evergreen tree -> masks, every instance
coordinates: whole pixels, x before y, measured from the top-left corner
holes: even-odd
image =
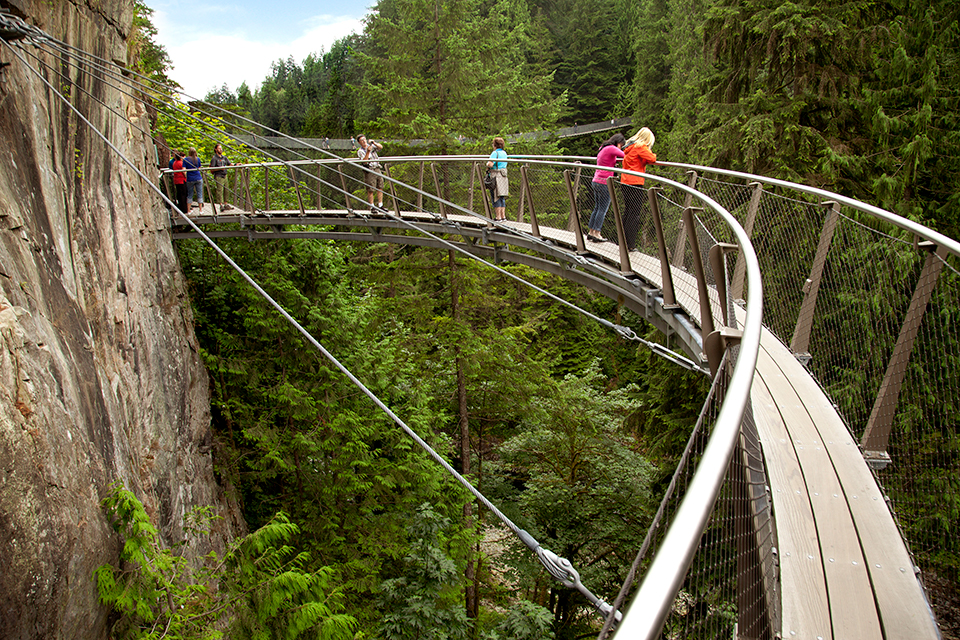
[[[638,546],[652,511],[651,486],[654,468],[634,451],[635,445],[622,429],[623,421],[634,407],[629,386],[606,394],[602,392],[603,377],[595,364],[581,376],[569,375],[549,394],[540,395],[532,406],[534,410],[526,417],[521,433],[505,443],[501,450],[516,479],[522,479],[522,486],[517,499],[525,521],[522,525],[545,547],[570,560],[579,571],[584,583],[601,592],[616,592]],[[551,583],[550,607],[554,613],[559,638],[578,637],[584,630],[584,601],[575,592]]]
[[[550,75],[527,59],[537,44],[531,40],[530,17],[524,0],[496,0],[487,6],[480,0],[381,0],[367,19],[365,35],[369,47],[359,56],[366,73],[363,89],[367,102],[378,111],[368,117],[382,135],[404,139],[425,139],[444,149],[460,136],[477,139],[500,133],[538,130],[551,127],[558,117],[565,98],[549,96]]]
[[[633,25],[619,19],[632,14],[632,3],[598,3],[585,0],[559,0],[558,2],[538,3],[552,40],[549,60],[550,68],[554,70],[553,85],[555,95],[567,91],[568,107],[564,120],[569,123],[590,123],[627,114],[630,108],[628,104],[623,103],[624,97],[621,90],[630,85],[633,76],[632,49],[628,34],[633,33]]]
[[[179,88],[178,84],[169,78],[168,73],[171,68],[171,61],[168,53],[164,47],[156,43],[157,30],[150,19],[154,11],[141,0],[133,0],[133,26],[131,36],[128,41],[128,56],[135,70],[146,77],[155,84],[151,85],[152,90],[169,97],[169,92],[159,87],[161,85]]]
[[[382,616],[377,634],[386,640],[466,640],[468,633],[466,614],[459,604],[459,578],[457,565],[445,549],[444,535],[451,522],[435,513],[427,503],[419,507],[409,527],[410,547],[401,564],[399,576],[385,580],[380,586],[379,607]]]

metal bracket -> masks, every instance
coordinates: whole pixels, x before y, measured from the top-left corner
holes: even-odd
[[[656,289],[650,289],[645,294],[645,319],[650,320],[654,318],[654,307],[656,303],[656,299],[660,294],[660,290]]]
[[[863,454],[864,459],[870,468],[877,471],[882,470],[891,464],[891,459],[889,455],[886,451],[864,451]]]
[[[712,377],[716,375],[724,354],[728,348],[739,344],[742,337],[742,331],[723,326],[721,329],[712,332],[704,339],[704,349],[710,368]]]

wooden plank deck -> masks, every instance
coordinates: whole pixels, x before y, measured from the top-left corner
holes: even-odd
[[[765,460],[775,516],[782,599],[781,637],[817,640],[937,640],[941,637],[906,547],[882,493],[848,429],[819,385],[776,336],[764,327],[752,394],[752,405]],[[694,274],[672,267],[678,305],[699,325],[700,314],[698,291]],[[630,254],[630,270],[651,284],[663,286],[659,260],[646,254]],[[542,236],[571,251],[577,247],[574,233],[560,229],[540,227]],[[620,253],[616,243],[586,243],[585,250],[618,266]],[[453,214],[447,218],[462,224],[483,225],[483,219]],[[404,212],[402,217],[414,220],[435,220],[435,215],[419,212]],[[531,224],[507,221],[504,226],[529,235]],[[278,220],[286,216],[295,224],[300,211],[275,212]],[[711,288],[713,316],[720,317],[720,304]],[[742,325],[745,311],[738,307],[738,319]],[[226,215],[251,214],[234,209]],[[209,204],[202,213],[211,216]]]
[[[778,545],[782,600],[781,638],[884,640],[938,640],[940,635],[913,564],[882,493],[850,432],[817,382],[775,335],[764,327],[751,396],[773,498]],[[699,321],[699,296],[694,276],[681,269],[671,268],[678,303],[695,321]],[[630,254],[631,269],[640,277],[658,286],[663,285],[659,260],[645,254]],[[615,243],[588,243],[587,250],[619,263],[619,249]],[[574,233],[540,227],[544,236],[570,247],[575,247]],[[720,315],[719,299],[711,299],[715,317]],[[529,225],[507,223],[529,234]]]

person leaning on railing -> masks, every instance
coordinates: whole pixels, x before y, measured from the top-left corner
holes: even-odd
[[[224,197],[227,173],[225,169],[211,171],[214,182],[214,200],[215,204],[221,205],[221,210],[232,209],[231,205],[226,203]],[[213,151],[213,155],[210,162],[210,167],[226,167],[231,165],[230,161],[223,153],[221,144],[216,144]]]
[[[617,161],[624,157],[623,147],[627,141],[622,133],[616,133],[603,143],[598,152],[596,163],[598,167],[595,172],[591,185],[594,196],[594,206],[588,224],[589,229],[587,239],[596,242],[602,242],[606,240],[600,235],[604,220],[610,204],[610,197],[607,184],[608,179],[614,175],[613,171],[600,167],[614,167]]]
[[[620,178],[621,188],[625,207],[623,223],[627,247],[630,251],[635,249],[640,225],[642,205],[646,194],[642,188],[644,181],[642,177],[624,173]],[[656,155],[650,151],[655,141],[655,136],[649,128],[643,127],[633,136],[627,140],[623,162],[623,169],[643,173],[647,164],[656,164]],[[643,244],[647,244],[650,240],[649,235],[653,229],[652,224],[644,225],[644,233]]]

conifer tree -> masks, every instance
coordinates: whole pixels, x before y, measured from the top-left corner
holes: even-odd
[[[462,135],[470,140],[500,133],[537,130],[551,127],[558,117],[565,98],[549,96],[550,75],[531,61],[537,44],[531,40],[530,15],[524,0],[496,0],[488,5],[481,0],[380,0],[367,19],[365,50],[359,57],[366,73],[363,90],[367,103],[377,111],[368,117],[383,135],[404,139],[427,139],[444,148]]]

